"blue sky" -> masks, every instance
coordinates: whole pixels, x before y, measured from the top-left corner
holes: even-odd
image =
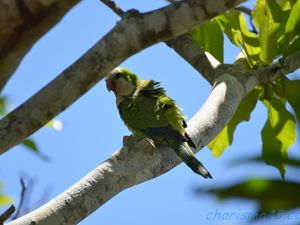
[[[272,167],[255,164],[236,167],[229,167],[230,161],[239,158],[259,154],[261,145],[260,138],[260,132],[265,120],[266,111],[259,103],[256,110],[252,114],[250,123],[244,123],[239,126],[236,133],[234,144],[219,158],[213,157],[210,151],[206,148],[196,155],[213,174],[214,180],[205,180],[191,172],[189,168],[182,164],[166,174],[155,179],[123,191],[81,223],[82,225],[105,224],[169,224],[177,225],[184,224],[194,225],[203,224],[242,224],[244,221],[234,219],[230,220],[209,219],[209,213],[222,212],[246,212],[253,213],[255,209],[255,203],[234,200],[221,202],[210,196],[194,196],[193,189],[198,186],[205,187],[212,187],[216,185],[226,185],[246,177],[261,176],[279,177],[278,172]],[[5,193],[13,196],[15,202],[18,202],[20,190],[19,177],[34,178],[34,187],[32,191],[29,206],[34,208],[36,203],[47,189],[46,199],[51,199],[69,187],[98,165],[122,146],[122,136],[130,134],[120,119],[116,108],[114,96],[106,90],[103,80],[57,117],[64,125],[62,132],[47,128],[41,129],[32,136],[36,141],[41,151],[51,158],[50,162],[44,162],[35,155],[21,147],[17,146],[0,157],[0,180],[5,183]],[[113,27],[119,19],[114,13],[97,0],[83,0],[64,17],[62,21],[37,42],[32,49],[26,56],[4,90],[3,94],[8,97],[11,109],[22,103],[76,60]],[[183,109],[189,119],[201,107],[212,87],[188,64],[171,49],[161,42],[131,57],[121,65],[128,68],[145,79],[154,79],[160,81],[167,92]],[[136,8],[143,12],[166,5],[166,1],[158,1],[118,0],[119,5],[124,9]],[[239,52],[226,42],[225,61],[231,63]],[[294,175],[288,171],[287,177]]]

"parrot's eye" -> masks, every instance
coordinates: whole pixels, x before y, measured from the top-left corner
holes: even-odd
[[[119,79],[122,75],[122,73],[116,73],[115,75],[115,79]]]

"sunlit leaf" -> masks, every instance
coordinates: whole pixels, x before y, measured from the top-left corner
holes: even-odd
[[[11,197],[5,195],[1,195],[0,193],[0,206],[10,204],[12,201]]]
[[[256,34],[252,32],[250,32],[247,26],[245,18],[243,14],[237,11],[230,11],[216,17],[216,21],[220,24],[220,26],[232,43],[241,49],[245,56],[247,60],[250,67],[254,67],[258,62],[260,49],[259,42],[258,38]]]
[[[280,6],[283,11],[285,11],[290,10],[292,6],[297,0],[277,0],[277,2]]]
[[[268,108],[268,117],[264,126],[261,133],[262,137],[263,146],[262,147],[262,157],[265,162],[269,165],[275,166],[279,170],[282,177],[284,178],[285,170],[285,162],[287,159],[287,153],[289,148],[295,143],[296,137],[296,128],[294,116],[286,109],[285,102],[273,95],[270,100],[263,100],[264,105]]]
[[[208,144],[208,148],[212,150],[214,156],[220,156],[227,147],[230,146],[233,140],[233,135],[236,128],[238,124],[244,121],[249,121],[251,112],[252,112],[256,105],[260,91],[257,89],[255,89],[252,91],[246,96],[244,98],[241,102],[237,110],[231,120],[225,128]]]
[[[280,25],[278,37],[278,44],[279,54],[282,54],[283,58],[288,56],[299,49],[299,45],[300,25],[300,1],[293,2],[287,1],[285,2],[289,2],[288,7],[289,5],[288,10],[283,11],[281,20]]]
[[[199,27],[195,29],[191,32],[191,36],[194,41],[206,51],[208,52],[215,57],[218,61],[223,62],[223,45],[224,39],[222,31],[220,27],[216,21],[214,19],[203,24]]]
[[[0,206],[10,204],[12,201],[11,197],[10,197],[6,195],[2,194],[2,190],[3,186],[2,182],[0,182]]]
[[[253,20],[255,24],[259,29],[259,39],[261,50],[260,54],[260,58],[263,64],[270,64],[275,58],[277,54],[277,33],[280,26],[281,19],[282,13],[281,7],[277,3],[275,0],[257,0],[256,4],[252,13]]]
[[[287,21],[285,29],[285,33],[288,33],[293,32],[296,26],[296,25],[300,23],[300,1],[296,1],[294,5],[292,7],[290,12],[289,17]]]
[[[53,119],[55,120],[50,120],[44,127],[48,128],[52,128],[58,131],[62,130],[63,129],[63,125],[62,121],[61,121],[57,119]]]

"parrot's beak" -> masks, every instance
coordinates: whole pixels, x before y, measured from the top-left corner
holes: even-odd
[[[114,81],[110,79],[107,79],[106,82],[106,86],[108,90],[108,91],[112,91],[110,90],[115,91],[116,86]]]

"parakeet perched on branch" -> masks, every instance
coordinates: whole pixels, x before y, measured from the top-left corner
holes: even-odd
[[[129,70],[122,68],[116,68],[107,75],[106,83],[107,89],[113,91],[116,97],[117,106],[121,117],[128,128],[130,130],[140,139],[149,138],[156,144],[164,144],[170,146],[185,163],[196,173],[201,175],[205,178],[212,178],[209,172],[195,156],[191,148],[197,148],[184,129],[187,127],[184,117],[180,109],[172,99],[165,94],[165,91],[158,82],[151,80],[143,80]]]

